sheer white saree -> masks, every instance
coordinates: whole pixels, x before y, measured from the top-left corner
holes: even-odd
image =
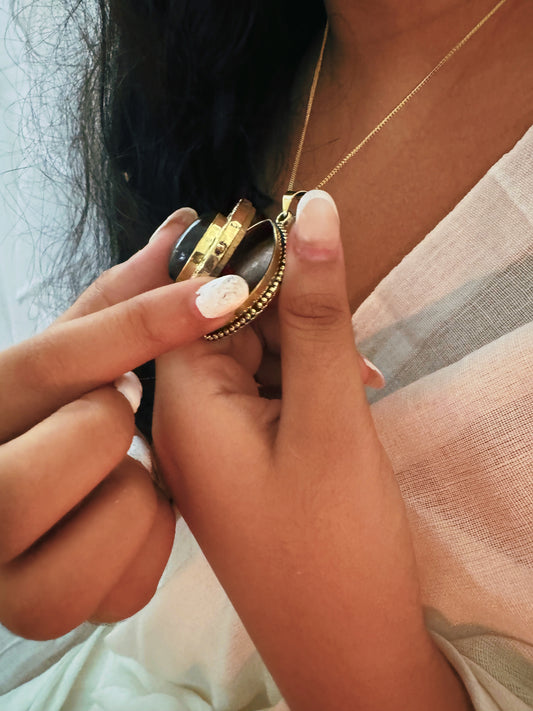
[[[389,383],[384,391],[369,394],[380,435],[395,469],[406,503],[416,549],[428,625],[436,641],[464,681],[478,711],[522,711],[533,707],[533,290],[531,282],[533,255],[533,127],[507,156],[502,157],[453,211],[389,274],[353,317],[358,348],[381,368]],[[175,548],[156,596],[144,610],[108,632],[101,630],[73,649],[45,673],[5,696],[3,709],[81,709],[179,711],[254,711],[287,709],[238,618],[183,522],[178,520]],[[32,704],[20,705],[22,699],[33,699]]]
[[[407,507],[416,549],[428,624],[440,646],[464,679],[478,709],[514,711],[533,707],[533,323],[533,128],[510,153],[500,160],[444,221],[384,280],[353,317],[358,345],[386,374],[389,385],[372,407],[383,443],[392,460]]]

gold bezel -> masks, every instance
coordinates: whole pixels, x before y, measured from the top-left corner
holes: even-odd
[[[204,336],[208,340],[214,341],[233,334],[252,321],[265,309],[275,296],[280,286],[282,280],[286,262],[286,236],[275,221],[268,220],[255,224],[253,229],[267,222],[272,225],[275,243],[273,256],[269,267],[246,301],[238,308],[233,319],[226,325]]]

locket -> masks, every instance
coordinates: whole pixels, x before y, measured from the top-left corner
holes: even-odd
[[[260,315],[272,300],[279,289],[285,268],[286,243],[287,233],[294,217],[290,209],[293,200],[302,196],[303,192],[284,195],[283,211],[275,220],[265,219],[252,225],[256,211],[251,202],[244,199],[240,200],[227,217],[220,214],[210,213],[201,216],[186,229],[173,248],[169,262],[169,275],[177,282],[201,276],[217,276],[235,273],[245,279],[249,288],[249,297],[236,311],[233,318],[226,325],[204,336],[209,340],[216,340],[234,333]]]

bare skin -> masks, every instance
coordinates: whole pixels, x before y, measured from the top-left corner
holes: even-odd
[[[341,218],[350,303],[354,311],[382,278],[442,219],[504,153],[511,149],[533,122],[533,45],[531,41],[533,6],[528,0],[511,0],[436,74],[422,91],[325,187],[336,199]],[[490,0],[462,3],[446,0],[424,3],[387,1],[363,3],[329,0],[330,34],[296,186],[313,188],[352,147],[358,143],[496,3]],[[306,60],[297,90],[300,111],[293,114],[293,136],[298,138],[303,120],[302,112],[317,54],[315,50]],[[280,177],[276,191],[279,199],[286,186],[294,152],[294,143],[286,174]]]
[[[205,319],[193,304],[198,282],[171,286],[166,270],[169,247],[193,218],[190,211],[180,210],[159,230],[158,239],[127,262],[110,270],[91,286],[65,315],[43,333],[0,353],[0,379],[4,406],[0,415],[0,621],[15,633],[38,640],[62,635],[87,619],[110,622],[132,614],[146,604],[155,591],[172,546],[176,518],[168,500],[157,491],[144,467],[126,455],[134,432],[134,415],[127,399],[110,384],[123,373],[169,349],[194,340],[226,319]]]
[[[153,357],[192,341],[226,322],[227,318],[205,319],[193,303],[200,281],[171,284],[167,271],[169,249],[195,216],[192,211],[178,210],[156,233],[157,239],[127,261],[103,274],[55,324],[41,334],[0,353],[0,382],[4,406],[0,415],[0,621],[14,632],[33,639],[47,639],[66,633],[84,621],[111,622],[129,616],[145,605],[154,593],[169,555],[174,535],[175,515],[166,497],[155,487],[144,467],[126,455],[134,432],[134,414],[126,399],[111,384],[116,377]],[[252,331],[246,330],[231,342],[240,346],[240,363],[256,363],[260,348]],[[371,386],[376,376],[359,357],[358,362],[361,379]]]

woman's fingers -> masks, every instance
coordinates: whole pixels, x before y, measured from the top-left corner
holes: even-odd
[[[177,210],[167,218],[152,236],[148,245],[135,254],[128,260],[106,271],[84,291],[74,304],[55,323],[66,321],[86,315],[131,298],[146,291],[171,283],[168,271],[168,259],[171,248],[181,234],[198,216],[192,208],[185,207]]]
[[[85,498],[124,458],[132,439],[134,431],[133,410],[126,398],[112,386],[97,389],[66,405],[25,433],[0,447],[0,564],[5,563],[19,556]]]
[[[65,519],[26,553],[0,569],[0,607],[4,624],[17,633],[35,639],[44,639],[61,635],[92,616],[125,574],[130,565],[149,537],[159,506],[157,495],[144,468],[127,456],[121,463],[85,500],[72,516]],[[152,591],[165,565],[158,551],[153,551],[159,562],[159,570],[152,570],[154,580],[144,580],[142,586],[136,586],[128,600],[126,591],[122,603],[129,613],[146,602],[146,596],[139,588],[146,586]],[[165,556],[169,553],[173,530],[164,544]]]
[[[345,283],[345,275],[338,215],[333,200],[326,192],[312,190],[299,203],[296,221],[289,235],[287,265],[279,300],[283,393],[281,431],[291,438],[298,433],[307,442],[320,445],[326,440],[339,442],[345,432],[347,412],[357,418],[349,426],[357,427],[362,417],[367,425],[370,421],[360,370],[360,358],[355,347]]]
[[[233,337],[215,343],[199,342],[164,355],[157,360],[153,427],[152,431],[155,449],[165,480],[181,512],[190,521],[197,515],[206,519],[213,505],[213,514],[218,520],[230,495],[236,506],[245,508],[252,489],[256,492],[257,459],[262,458],[263,465],[269,460],[271,439],[279,413],[279,402],[260,398],[253,374],[260,360],[260,346],[253,329],[244,329]],[[240,482],[235,488],[236,475]]]
[[[161,492],[157,492],[158,498],[157,508],[152,525],[141,547],[136,552],[122,575],[99,604],[96,610],[91,616],[90,621],[97,623],[110,623],[132,615],[147,604],[155,592],[163,571],[170,555],[174,539],[176,520],[176,516],[168,501]]]
[[[69,321],[54,325],[46,331],[0,354],[0,386],[3,401],[10,404],[9,411],[0,408],[0,441],[5,441],[23,432],[66,403],[99,386],[113,381],[122,374],[165,352],[194,341],[204,334],[223,325],[228,320],[228,314],[212,318],[202,315],[196,304],[196,291],[209,279],[197,279],[159,288],[94,313]],[[228,308],[231,315],[236,306],[233,302]]]
[[[254,323],[254,328],[258,333],[264,347],[263,358],[257,373],[257,379],[262,387],[262,393],[269,397],[281,394],[281,379],[280,340],[277,301]],[[377,367],[360,354],[359,359],[359,366],[362,380],[366,386],[377,389],[384,387],[385,383],[384,377]]]
[[[259,368],[256,374],[257,381],[261,388],[261,393],[266,397],[281,397],[281,364],[280,355],[266,351],[264,354]],[[379,369],[365,357],[359,354],[359,368],[362,381],[367,386],[376,389],[382,389],[385,385],[385,380],[383,375]]]

